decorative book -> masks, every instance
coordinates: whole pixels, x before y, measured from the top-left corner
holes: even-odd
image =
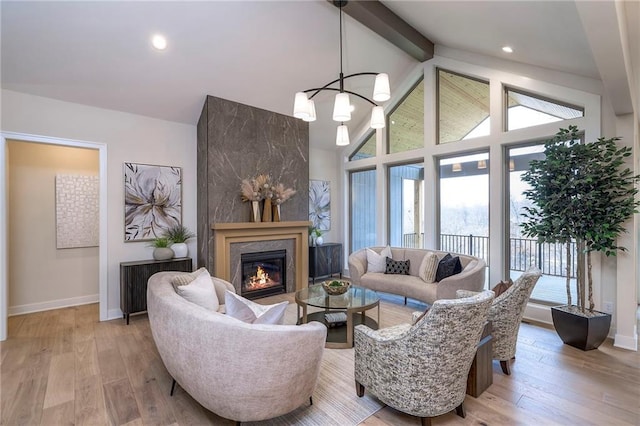
[[[333,313],[329,313],[325,314],[325,320],[328,326],[329,327],[333,327],[345,324],[347,320],[347,316],[345,312],[335,312]]]

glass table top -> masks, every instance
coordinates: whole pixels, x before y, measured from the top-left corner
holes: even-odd
[[[317,285],[312,285],[296,292],[295,296],[296,302],[302,303],[311,306],[329,309],[348,309],[361,308],[369,306],[379,302],[379,297],[375,291],[360,287],[355,286],[351,286],[347,292],[341,295],[332,296],[327,294],[321,284]]]

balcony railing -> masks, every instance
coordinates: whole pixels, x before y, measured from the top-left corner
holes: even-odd
[[[536,239],[516,238],[510,238],[510,270],[523,271],[532,265],[537,266],[545,275],[566,277],[566,249],[564,244],[538,243]],[[445,234],[440,235],[440,250],[480,257],[489,265],[488,246],[488,237],[484,236]],[[403,234],[403,247],[420,248],[425,234],[409,234]],[[575,278],[576,245],[572,242],[570,246],[572,260],[571,271],[571,277]]]

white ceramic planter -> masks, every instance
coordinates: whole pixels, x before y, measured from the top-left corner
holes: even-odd
[[[171,245],[171,249],[174,253],[174,257],[179,258],[183,258],[188,256],[188,247],[186,243],[175,243]]]

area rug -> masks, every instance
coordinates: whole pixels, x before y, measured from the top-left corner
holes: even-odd
[[[383,404],[367,393],[360,399],[356,394],[354,376],[354,349],[325,349],[317,387],[313,394],[313,405],[305,404],[292,412],[274,419],[255,423],[247,422],[242,424],[267,425],[326,426],[330,425],[343,426],[356,426],[382,408]],[[285,322],[289,324],[294,324],[296,320],[296,304],[291,302],[286,311]]]

